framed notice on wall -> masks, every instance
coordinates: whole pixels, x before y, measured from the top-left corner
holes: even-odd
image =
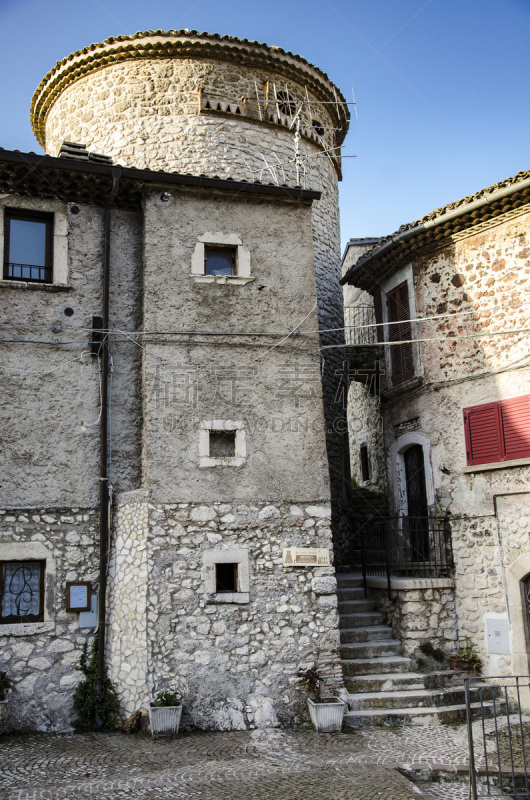
[[[91,582],[77,581],[66,583],[66,612],[83,612],[90,611],[91,607]]]

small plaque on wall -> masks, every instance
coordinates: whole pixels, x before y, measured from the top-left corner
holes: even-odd
[[[66,583],[66,611],[71,612],[83,612],[90,611],[91,607],[91,582],[76,581]]]
[[[283,566],[299,567],[314,566],[330,566],[330,553],[329,549],[317,548],[300,548],[294,547],[283,549]]]

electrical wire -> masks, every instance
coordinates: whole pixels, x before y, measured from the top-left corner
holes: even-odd
[[[319,348],[320,350],[324,350],[336,348],[355,347],[363,348],[368,347],[395,346],[400,346],[404,344],[443,341],[455,341],[463,339],[474,339],[492,337],[502,335],[512,335],[530,332],[530,328],[524,328],[507,331],[498,331],[487,333],[460,334],[457,336],[449,336],[422,338],[380,342],[376,343],[354,344],[341,344],[326,345]]]
[[[341,327],[311,330],[299,330],[300,334],[326,333],[374,328],[395,324],[418,323],[434,320],[454,318],[467,315],[487,313],[493,311],[500,311],[510,309],[519,309],[530,305],[530,301],[524,302],[519,301],[515,304],[503,304],[465,311],[452,312],[403,320],[395,323],[387,322],[358,325],[347,325]],[[121,335],[131,336],[159,334],[168,335],[193,335],[226,336],[287,336],[292,333],[288,331],[199,331],[179,330],[162,330],[158,329],[134,331],[126,331],[116,328],[109,328],[108,332],[109,336],[118,331]],[[0,323],[0,327],[31,329],[50,329],[53,324],[39,325],[31,325],[24,323]],[[91,332],[104,332],[103,329],[96,329],[64,323],[63,330],[71,330]]]

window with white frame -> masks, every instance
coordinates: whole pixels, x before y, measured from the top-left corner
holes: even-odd
[[[199,433],[199,464],[200,468],[215,467],[241,467],[246,461],[246,439],[243,421],[221,420],[202,421]]]
[[[206,233],[199,237],[192,256],[191,275],[197,283],[219,283],[224,284],[231,283],[243,285],[254,280],[250,272],[250,253],[238,234],[220,232]]]
[[[206,603],[229,603],[244,604],[250,602],[250,586],[249,553],[247,549],[225,549],[206,551],[203,556]]]

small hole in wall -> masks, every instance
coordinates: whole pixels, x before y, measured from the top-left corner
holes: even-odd
[[[230,458],[235,456],[235,441],[236,431],[219,431],[211,430],[209,437],[209,456],[212,458]]]
[[[237,587],[238,563],[224,563],[222,564],[216,564],[216,593],[236,592],[238,591]]]
[[[73,316],[75,312],[73,308],[69,306],[65,307],[63,312],[65,316],[70,317],[72,317]]]
[[[70,208],[70,213],[74,215],[76,215],[80,213],[80,209],[79,206],[75,205],[72,205]]]

